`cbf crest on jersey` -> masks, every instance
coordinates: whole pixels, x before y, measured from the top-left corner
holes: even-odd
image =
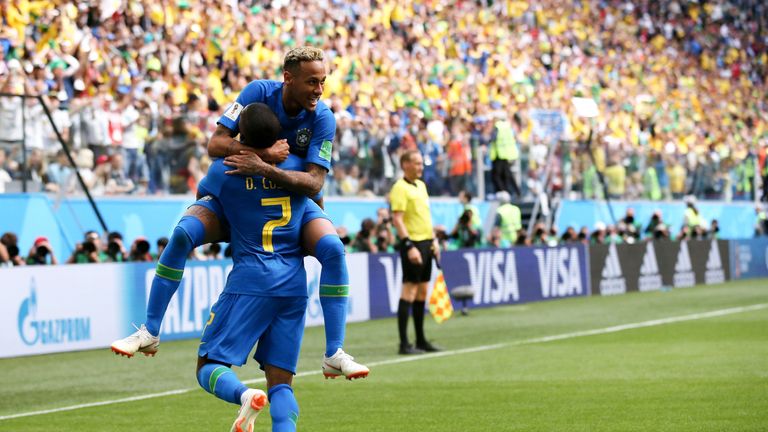
[[[296,140],[296,144],[299,150],[305,151],[308,147],[312,136],[312,132],[309,128],[304,128],[297,131]]]

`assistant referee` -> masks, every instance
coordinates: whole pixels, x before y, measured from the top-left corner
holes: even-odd
[[[419,179],[423,172],[423,158],[419,151],[411,150],[401,155],[400,162],[404,176],[393,185],[390,194],[390,202],[393,215],[393,222],[400,240],[400,252],[403,272],[402,291],[398,309],[398,325],[400,341],[399,354],[415,354],[440,350],[427,341],[424,335],[425,302],[428,284],[431,278],[432,260],[439,251],[433,240],[433,229],[429,205],[429,198],[425,183]],[[415,347],[409,343],[407,332],[409,313],[412,308],[416,337]]]

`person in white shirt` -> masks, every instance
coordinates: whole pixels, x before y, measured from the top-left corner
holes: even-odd
[[[0,147],[0,193],[5,193],[6,189],[6,184],[11,183],[12,179],[9,173],[4,169],[6,157],[6,151]]]

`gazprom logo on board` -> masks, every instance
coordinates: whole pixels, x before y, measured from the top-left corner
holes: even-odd
[[[91,339],[91,325],[90,318],[86,317],[55,318],[49,319],[37,319],[37,295],[34,277],[30,283],[30,296],[22,301],[18,315],[18,330],[20,338],[26,345],[31,346],[39,344],[46,345],[85,341]]]

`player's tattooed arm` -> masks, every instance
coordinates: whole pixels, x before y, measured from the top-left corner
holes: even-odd
[[[287,190],[312,197],[318,194],[322,189],[327,173],[326,169],[318,165],[312,163],[308,163],[305,172],[299,171],[286,171],[269,164],[264,161],[252,152],[242,152],[238,155],[227,156],[224,161],[225,165],[234,169],[225,172],[227,174],[234,175],[263,176]]]
[[[214,158],[217,158],[241,154],[241,152],[255,152],[263,161],[276,164],[282,162],[288,157],[289,151],[289,146],[286,140],[279,140],[269,148],[257,149],[245,145],[235,139],[236,132],[220,124],[219,123],[208,144],[208,155]]]

